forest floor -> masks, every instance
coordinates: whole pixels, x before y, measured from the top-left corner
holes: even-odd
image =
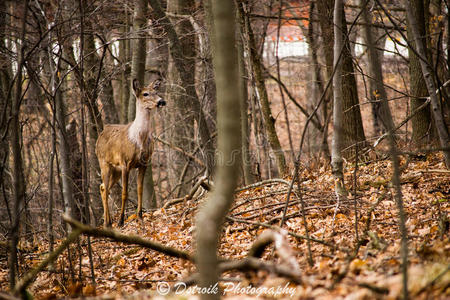
[[[297,235],[306,236],[298,190],[291,198],[284,227],[288,232],[281,232],[290,249],[290,253],[301,271],[299,284],[262,270],[242,273],[234,270],[222,274],[221,288],[226,290],[225,297],[240,299],[251,297],[313,299],[398,299],[401,295],[402,284],[398,211],[390,183],[391,161],[381,160],[358,166],[355,177],[355,166],[347,165],[345,175],[348,189],[352,191],[347,200],[341,202],[337,211],[333,180],[329,167],[317,167],[312,170],[304,168],[299,176],[302,180],[301,191],[310,236],[320,241],[311,241],[312,266],[308,262],[308,243]],[[70,261],[67,250],[58,258],[54,272],[42,271],[29,289],[36,299],[50,299],[68,296],[97,296],[109,299],[133,298],[137,299],[163,297],[165,284],[173,286],[195,273],[195,266],[190,262],[136,246],[118,243],[102,238],[91,238],[96,285],[91,285],[89,261],[86,251],[86,237],[81,240],[83,252],[79,261],[77,246],[72,248]],[[410,160],[401,177],[401,182],[409,242],[409,289],[412,299],[450,299],[450,249],[449,234],[450,192],[450,175],[442,163],[442,158],[433,154]],[[237,192],[235,202],[224,227],[219,252],[221,257],[229,259],[245,258],[254,241],[266,228],[257,224],[278,225],[283,212],[288,186],[284,181],[273,181]],[[144,214],[143,223],[133,214],[119,230],[128,235],[137,235],[190,253],[194,253],[195,215],[202,200],[190,200]],[[42,243],[32,250],[20,249],[21,265],[30,267],[44,258],[49,244]],[[273,247],[268,247],[262,256],[264,261],[276,265],[284,264]],[[178,284],[178,290],[170,298],[195,298],[194,289]],[[5,259],[0,259],[0,289],[7,290],[7,267]],[[358,213],[358,244],[355,230],[355,208]],[[354,177],[357,183],[354,189]]]

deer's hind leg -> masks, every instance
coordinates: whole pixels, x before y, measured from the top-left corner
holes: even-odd
[[[137,208],[137,215],[141,220],[142,218],[142,204],[143,188],[143,184],[146,168],[147,167],[143,166],[139,168],[138,169],[137,188],[138,205]]]
[[[122,204],[121,208],[120,217],[118,225],[121,226],[123,226],[124,222],[124,218],[125,208],[127,200],[128,194],[128,182],[129,170],[128,166],[123,166],[122,169]]]

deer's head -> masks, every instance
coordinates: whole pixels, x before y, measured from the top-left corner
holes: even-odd
[[[160,91],[161,81],[158,79],[152,82],[146,87],[141,88],[138,80],[134,78],[133,83],[133,91],[137,102],[141,107],[145,109],[150,110],[161,107],[166,105],[166,101],[160,96]]]

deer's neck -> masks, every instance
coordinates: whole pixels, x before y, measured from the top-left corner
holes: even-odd
[[[149,146],[150,141],[151,137],[150,129],[151,113],[149,110],[142,108],[138,105],[136,105],[136,115],[135,119],[131,124],[128,130],[128,135],[130,140],[134,143],[140,148],[144,148]]]

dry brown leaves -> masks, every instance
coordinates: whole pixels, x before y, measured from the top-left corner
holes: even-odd
[[[391,166],[389,161],[381,161],[358,167],[356,187],[357,192],[358,232],[360,246],[354,260],[348,261],[349,254],[354,253],[356,246],[354,194],[350,195],[347,201],[342,202],[336,212],[336,201],[333,190],[333,179],[328,168],[313,170],[303,169],[300,175],[302,182],[301,190],[310,236],[338,246],[339,251],[315,242],[311,243],[313,266],[308,265],[307,241],[288,236],[303,274],[303,284],[295,287],[294,297],[302,299],[398,299],[401,294],[400,253],[400,237],[396,204],[392,195],[390,182]],[[119,244],[103,239],[92,239],[96,287],[91,284],[88,257],[86,251],[86,238],[82,237],[82,254],[75,246],[71,248],[70,259],[67,250],[58,260],[54,272],[42,272],[29,290],[39,299],[59,298],[63,296],[106,295],[111,298],[149,298],[158,296],[156,289],[158,282],[164,281],[170,284],[186,279],[196,271],[192,263],[168,257],[159,253],[133,246]],[[402,188],[409,238],[409,290],[414,299],[445,299],[450,297],[450,261],[449,224],[450,200],[450,174],[438,171],[445,169],[437,156],[429,156],[424,159],[410,162],[402,174]],[[247,221],[278,225],[286,197],[287,185],[279,183],[258,186],[238,193],[230,216],[243,222],[226,221],[219,251],[220,256],[231,259],[239,259],[245,257],[252,243],[265,227],[243,223]],[[167,209],[144,214],[143,223],[132,216],[120,230],[125,233],[137,234],[179,249],[194,252],[195,215],[200,201],[192,200],[172,206]],[[265,288],[285,286],[287,282],[263,271],[244,274],[234,271],[225,273],[222,277],[239,281],[239,287]],[[301,235],[306,235],[297,191],[291,198],[292,205],[288,206],[285,230]],[[22,256],[22,265],[31,266],[42,258],[39,252],[44,252],[47,246],[41,244],[37,253]],[[5,261],[1,261],[0,281],[2,289],[7,290],[7,267]],[[258,296],[237,288],[238,293],[230,292],[225,295],[230,298],[248,298]],[[353,191],[353,166],[347,166],[345,175],[348,189]],[[270,247],[263,256],[266,261],[278,262]],[[262,295],[271,298],[287,298],[292,295]],[[80,255],[82,264],[80,282]],[[184,293],[185,298],[191,295]]]

